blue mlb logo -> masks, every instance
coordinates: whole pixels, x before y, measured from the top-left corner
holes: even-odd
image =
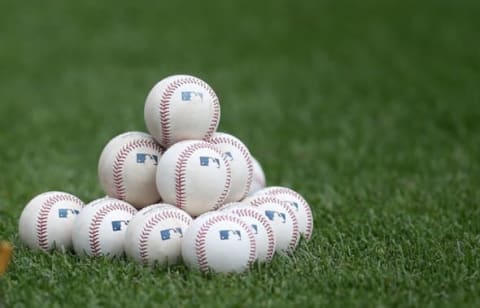
[[[227,151],[229,152],[225,152],[224,155],[227,160],[232,161],[233,159],[233,154],[232,156],[231,152]]]
[[[295,208],[296,212],[297,211],[299,210],[299,206],[298,203],[297,203],[293,201],[287,201],[288,204]]]
[[[136,156],[136,162],[139,164],[145,164],[148,157],[149,161],[152,161],[154,166],[158,164],[158,156],[154,154],[142,153],[137,153]]]
[[[284,223],[286,222],[286,217],[285,213],[277,212],[279,211],[273,211],[267,210],[266,209],[265,214],[269,219],[269,220],[273,221],[277,218],[279,218],[283,221],[281,222]]]
[[[182,91],[181,93],[181,97],[182,101],[187,101],[198,100],[203,101],[203,93],[196,91]]]
[[[180,227],[175,227],[177,228],[172,228],[161,230],[160,233],[162,241],[168,240],[174,238],[181,238],[184,236]]]
[[[58,210],[58,217],[61,218],[67,218],[69,215],[69,213],[73,215],[78,215],[80,210],[72,209],[63,208]]]
[[[200,159],[200,166],[209,166],[210,162],[216,165],[218,169],[219,167],[220,169],[220,160],[218,158],[212,157],[201,156]]]
[[[241,240],[241,234],[240,230],[220,230],[219,232],[220,236],[220,240],[230,240],[230,238],[236,238],[237,240]]]
[[[111,222],[112,226],[112,231],[117,232],[122,230],[122,226],[127,226],[129,222],[129,220],[116,220],[118,221],[113,221]]]

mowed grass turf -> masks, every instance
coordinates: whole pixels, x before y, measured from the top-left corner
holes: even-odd
[[[479,1],[252,1],[146,2],[89,1],[73,2],[47,1],[28,3],[8,0],[0,2],[0,237],[15,244],[14,256],[7,273],[0,278],[0,306],[15,306],[173,306],[244,307],[331,306],[480,306],[480,49]],[[311,242],[302,242],[292,257],[276,257],[271,265],[256,265],[249,273],[233,275],[205,275],[180,267],[148,269],[123,259],[80,258],[72,254],[31,252],[19,242],[17,222],[24,205],[34,196],[48,190],[65,190],[88,202],[103,195],[97,179],[97,161],[103,147],[111,137],[129,130],[144,130],[143,103],[150,88],[164,76],[183,72],[205,79],[219,94],[222,110],[220,129],[240,137],[263,165],[270,185],[286,185],[299,191],[311,204],[316,224]]]

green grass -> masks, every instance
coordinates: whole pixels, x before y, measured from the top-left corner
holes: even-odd
[[[0,2],[0,237],[15,243],[15,254],[7,273],[0,278],[0,306],[139,306],[143,305],[223,307],[360,306],[480,306],[480,54],[478,1],[334,1],[236,1],[201,1],[190,4],[181,1],[120,4],[115,1],[83,1],[77,2],[43,1],[30,3],[10,0]],[[270,266],[260,266],[243,275],[202,275],[182,267],[149,269],[123,260],[80,259],[71,254],[30,252],[18,240],[17,222],[24,205],[36,194],[53,189],[72,192],[87,202],[103,195],[96,177],[97,160],[105,143],[112,137],[127,130],[144,130],[143,107],[145,96],[156,81],[175,72],[196,75],[210,83],[221,98],[222,114],[220,129],[240,137],[264,166],[269,184],[291,186],[304,195],[314,210],[315,227],[312,241],[302,243],[292,258],[277,257]]]

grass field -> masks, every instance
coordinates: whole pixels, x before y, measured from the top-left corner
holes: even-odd
[[[201,1],[188,4],[182,1],[136,1],[125,5],[114,1],[40,1],[27,4],[21,1],[3,0],[0,5],[0,237],[15,244],[15,254],[7,273],[0,278],[0,307],[123,306],[279,307],[346,306],[480,306],[480,25],[478,1],[353,1],[284,1]],[[102,196],[96,173],[97,160],[105,143],[112,137],[127,130],[144,130],[143,105],[147,93],[157,80],[174,73],[187,73],[201,77],[212,85],[220,97],[222,109],[220,129],[240,137],[264,166],[269,184],[291,186],[305,196],[314,210],[315,228],[312,241],[302,243],[292,258],[277,257],[270,266],[257,266],[245,275],[202,275],[181,267],[148,269],[123,260],[80,259],[71,254],[30,252],[18,240],[17,222],[24,205],[36,194],[50,190],[69,191],[87,202]]]

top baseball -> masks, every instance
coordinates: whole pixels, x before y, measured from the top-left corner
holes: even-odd
[[[220,118],[220,108],[219,101],[216,94],[213,90],[207,83],[200,79],[189,75],[173,75],[158,82],[151,90],[147,96],[144,111],[145,121],[147,128],[150,133],[162,146],[167,147],[179,141],[186,140],[208,140],[216,130],[218,126]]]

